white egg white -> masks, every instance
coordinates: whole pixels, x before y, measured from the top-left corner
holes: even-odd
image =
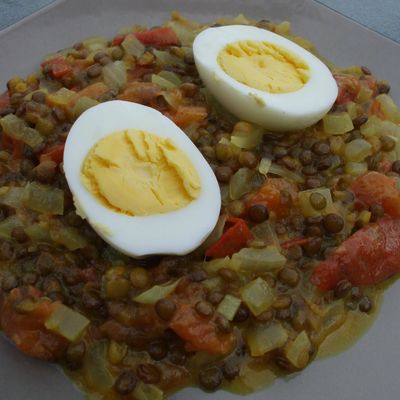
[[[183,131],[169,119],[156,110],[139,104],[123,101],[110,101],[91,108],[82,114],[72,126],[65,145],[64,160],[64,171],[78,211],[87,219],[95,231],[108,243],[121,252],[133,257],[141,257],[153,254],[172,254],[185,255],[200,245],[214,228],[219,215],[221,202],[219,186],[212,170],[200,152]],[[198,198],[182,209],[167,213],[144,216],[128,216],[105,207],[88,191],[81,181],[80,175],[83,163],[90,149],[102,138],[112,133],[130,128],[141,130],[171,139],[190,159],[198,173],[201,181],[201,192]]]
[[[220,27],[209,28],[201,32],[195,39],[193,46],[194,57],[199,74],[207,87],[218,100],[232,113],[243,120],[255,123],[268,129],[278,131],[287,131],[305,128],[315,123],[327,113],[337,98],[338,90],[336,83],[329,69],[317,57],[293,42],[281,36],[266,30],[256,27],[240,25],[233,25]],[[252,88],[232,78],[220,66],[218,60],[218,54],[228,44],[246,40],[255,41],[264,41],[279,46],[288,50],[301,58],[309,67],[310,78],[300,90],[287,93],[270,93]]]

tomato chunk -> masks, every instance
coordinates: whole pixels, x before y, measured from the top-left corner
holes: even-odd
[[[72,72],[72,67],[65,58],[64,56],[57,56],[55,57],[50,59],[43,62],[41,65],[42,68],[48,67],[50,69],[50,73],[52,77],[57,79],[62,77]]]
[[[327,291],[335,288],[337,284],[340,280],[347,279],[354,285],[369,285],[378,283],[388,278],[394,274],[400,272],[400,220],[386,217],[368,225],[355,233],[341,244],[327,259],[319,264],[313,272],[311,280],[321,291]]]
[[[47,330],[44,325],[46,321],[54,311],[60,304],[60,302],[54,302],[48,299],[42,298],[41,292],[32,286],[25,288],[15,288],[6,296],[1,305],[0,310],[0,325],[7,336],[11,339],[18,349],[29,356],[45,360],[49,360],[53,361],[60,357],[68,343],[65,339],[58,335]]]
[[[175,32],[172,28],[168,27],[160,27],[145,31],[137,32],[134,34],[139,41],[146,45],[166,46],[179,44],[178,38]]]
[[[189,106],[179,105],[175,113],[167,114],[168,117],[177,125],[182,128],[186,127],[194,123],[202,123],[207,117],[208,113],[206,107],[196,106]]]
[[[385,213],[393,217],[400,217],[400,192],[396,185],[395,179],[378,172],[372,171],[355,179],[349,189],[355,194],[355,204],[357,208],[361,209],[370,207],[374,203],[380,204],[384,208]]]
[[[64,149],[65,145],[64,144],[61,144],[50,147],[43,152],[40,157],[40,162],[46,161],[50,160],[55,162],[58,164],[62,162],[63,160]]]
[[[350,75],[342,75],[336,74],[334,77],[338,86],[338,96],[335,104],[341,105],[351,101],[355,100],[359,92],[361,87],[358,79]]]
[[[8,91],[3,92],[5,93],[0,94],[0,114],[5,110],[9,108],[10,108],[10,97]]]
[[[286,216],[289,212],[292,205],[296,202],[298,189],[296,185],[281,178],[268,178],[265,184],[260,188],[258,192],[249,198],[246,203],[247,208],[251,207],[252,205],[259,204],[265,205],[270,211],[274,211],[278,217]],[[287,192],[290,196],[292,201],[289,203],[282,201],[282,191]]]
[[[185,340],[190,347],[191,350],[201,350],[216,354],[227,354],[232,350],[233,344],[233,339],[231,334],[219,334],[214,323],[214,317],[210,319],[199,315],[195,310],[191,304],[180,304],[177,309],[173,318],[170,324],[170,328],[176,332],[181,338]]]
[[[225,231],[219,240],[212,245],[205,253],[206,257],[221,258],[232,255],[237,252],[241,249],[246,246],[247,242],[253,238],[253,236],[246,222],[242,219],[238,218],[228,217],[225,226]]]

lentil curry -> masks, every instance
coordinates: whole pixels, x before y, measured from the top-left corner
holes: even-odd
[[[308,129],[279,135],[234,118],[219,105],[202,84],[195,67],[191,47],[194,36],[205,27],[173,13],[171,21],[160,27],[149,29],[137,26],[122,31],[111,40],[94,37],[46,58],[38,71],[24,79],[17,77],[8,82],[7,91],[0,96],[1,130],[0,172],[0,328],[23,353],[60,364],[82,388],[102,399],[158,400],[184,386],[197,385],[210,392],[220,388],[246,393],[254,391],[273,379],[305,368],[332,337],[354,333],[371,321],[381,283],[398,271],[400,248],[400,193],[398,188],[400,169],[400,113],[388,94],[390,85],[377,79],[367,67],[341,68],[329,65],[340,89],[336,104],[323,120]],[[88,107],[116,98],[149,105],[164,113],[183,129],[210,163],[220,184],[222,196],[221,216],[214,231],[202,246],[188,256],[160,256],[137,260],[122,255],[106,244],[76,212],[63,172],[63,145],[73,121]],[[279,33],[315,53],[310,41],[291,35],[288,22],[254,21],[241,17],[217,20],[218,24],[250,24]],[[235,143],[237,135],[251,139]]]

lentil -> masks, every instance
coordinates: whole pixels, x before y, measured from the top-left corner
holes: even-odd
[[[198,314],[202,316],[209,317],[214,314],[214,310],[212,306],[209,302],[205,301],[200,301],[196,303],[195,308]]]
[[[115,384],[115,389],[119,394],[123,395],[127,395],[133,392],[137,384],[137,378],[133,371],[125,371],[120,375]]]
[[[215,390],[221,385],[223,380],[223,376],[221,371],[218,367],[214,366],[216,367],[210,367],[199,372],[199,382],[203,389],[210,391],[214,391]]]
[[[266,206],[265,206],[261,204],[254,204],[249,208],[248,213],[250,218],[253,222],[260,223],[265,221],[268,220],[269,216],[269,212]]]
[[[323,225],[326,230],[330,233],[336,233],[340,232],[343,229],[344,225],[344,221],[343,219],[340,215],[332,213],[327,215],[326,215],[323,220]]]
[[[166,299],[159,299],[155,305],[155,309],[158,315],[162,320],[167,321],[171,320],[176,311],[176,307],[175,303],[171,300],[164,298]]]
[[[151,384],[155,384],[159,382],[161,378],[161,374],[159,370],[155,365],[149,364],[140,364],[137,368],[136,373],[138,378],[142,380],[144,383]]]

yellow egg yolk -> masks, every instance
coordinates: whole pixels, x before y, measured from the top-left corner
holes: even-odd
[[[92,147],[85,160],[81,172],[81,179],[86,188],[105,206],[121,213],[134,216],[142,216],[170,212],[184,207],[199,196],[201,188],[199,175],[190,160],[180,148],[169,138],[164,138],[154,134],[137,130],[126,130],[122,132],[117,132],[105,137]]]
[[[305,62],[297,56],[280,46],[262,41],[240,41],[229,44],[219,53],[218,58],[219,65],[229,76],[247,86],[263,91],[271,93],[286,93],[295,91],[302,88],[309,78],[309,68]]]

